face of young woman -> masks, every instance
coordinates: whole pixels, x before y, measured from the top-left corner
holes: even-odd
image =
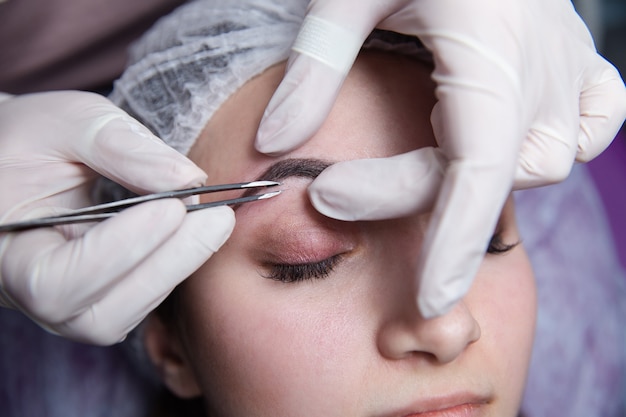
[[[208,125],[190,156],[206,170],[213,183],[245,181],[260,178],[281,180],[283,193],[272,199],[240,206],[236,211],[237,225],[229,242],[180,288],[180,315],[176,322],[187,366],[192,367],[193,385],[205,398],[211,416],[324,416],[385,417],[516,416],[521,399],[532,343],[535,315],[535,290],[531,268],[521,244],[501,254],[487,254],[469,294],[449,314],[427,321],[420,316],[416,302],[416,264],[428,218],[428,213],[388,221],[366,222],[341,222],[324,217],[311,206],[305,190],[317,173],[330,163],[357,158],[388,156],[435,144],[428,119],[434,100],[428,69],[406,57],[372,52],[360,56],[324,126],[301,148],[275,159],[254,153],[252,143],[263,109],[282,75],[282,67],[274,67],[247,84],[224,105]],[[519,242],[511,200],[504,209],[496,233],[501,245]]]

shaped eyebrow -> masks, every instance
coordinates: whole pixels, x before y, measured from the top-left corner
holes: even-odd
[[[291,158],[278,161],[273,164],[255,180],[265,180],[279,182],[287,178],[294,177],[315,179],[322,171],[333,163],[318,159],[296,158]],[[258,192],[258,190],[252,189],[247,189],[242,195],[242,197],[248,196]]]

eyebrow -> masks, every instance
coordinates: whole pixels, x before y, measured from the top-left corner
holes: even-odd
[[[282,180],[293,177],[315,179],[321,172],[333,163],[319,159],[295,158],[291,158],[278,161],[268,167],[255,181],[265,180],[279,182]],[[248,189],[241,195],[244,197],[255,194],[259,190],[253,189]]]

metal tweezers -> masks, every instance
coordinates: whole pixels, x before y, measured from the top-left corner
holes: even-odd
[[[254,182],[213,185],[180,190],[162,192],[135,197],[78,209],[62,215],[33,219],[19,222],[0,225],[0,233],[26,230],[35,228],[77,223],[100,221],[112,217],[124,209],[144,202],[168,198],[185,198],[195,195],[241,189],[250,189],[277,186],[281,184],[273,181],[252,181]],[[238,205],[244,203],[271,198],[281,193],[281,190],[266,193],[250,195],[242,197],[186,206],[188,212],[213,207],[227,205]]]

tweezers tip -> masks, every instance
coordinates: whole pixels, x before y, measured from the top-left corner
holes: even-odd
[[[276,186],[281,184],[280,182],[263,180],[259,180],[261,181],[256,181],[250,182],[241,187],[244,188],[265,187],[272,186]]]
[[[271,192],[260,195],[258,199],[260,200],[263,199],[267,199],[276,196],[282,192],[282,190],[278,190],[278,191]]]

